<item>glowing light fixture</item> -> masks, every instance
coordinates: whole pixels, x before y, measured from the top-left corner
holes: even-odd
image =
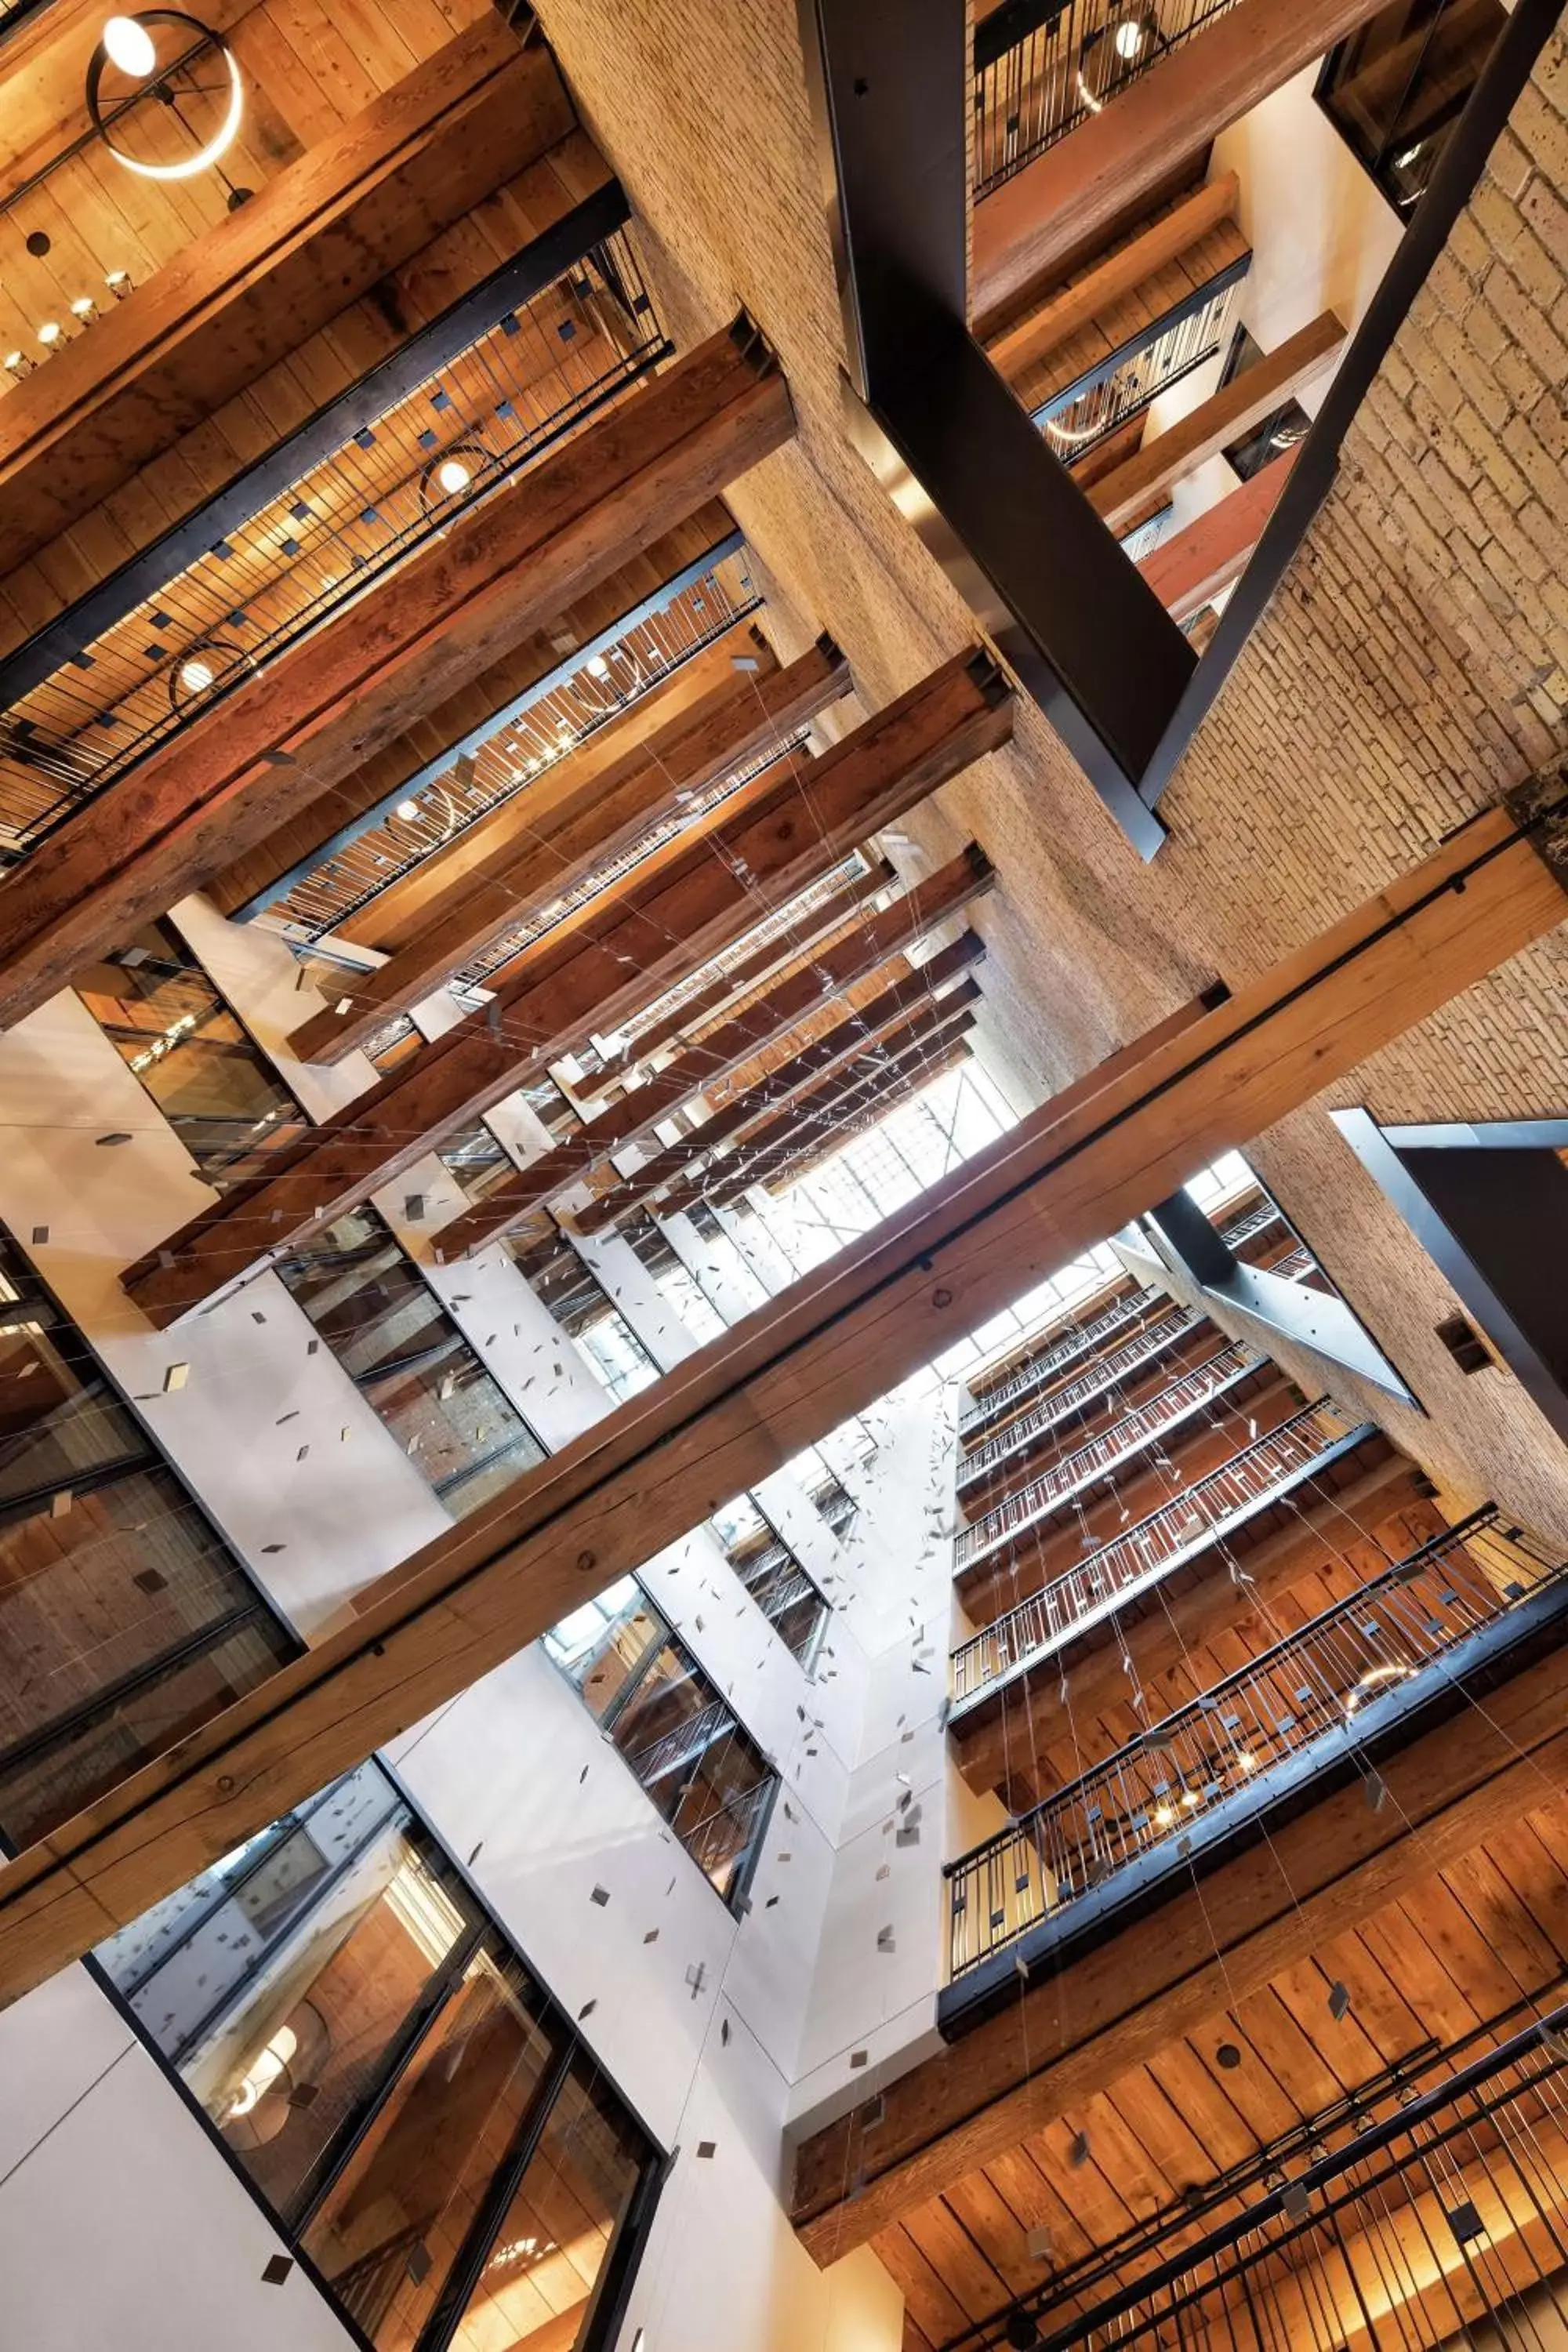
[[[185,660],[181,668],[180,678],[182,686],[192,694],[204,692],[214,684],[215,672],[208,663],[197,656]]]
[[[586,666],[589,675],[599,680],[608,679],[609,674],[609,665],[603,655],[595,655],[590,658]]]
[[[226,38],[184,12],[161,8],[109,19],[88,69],[86,93],[88,110],[93,126],[116,161],[137,175],[162,181],[178,181],[193,177],[217,162],[232,144],[244,111],[244,90],[238,65]],[[103,69],[110,63],[132,79],[145,80],[156,67],[156,51],[148,27],[153,25],[182,28],[199,44],[210,45],[221,56],[227,79],[227,92],[223,116],[215,133],[191,155],[175,163],[154,163],[141,159],[115,143],[103,119],[100,100]]]
[[[1139,56],[1144,46],[1146,37],[1142,26],[1135,20],[1127,20],[1117,26],[1114,36],[1114,47],[1119,58],[1129,63]]]
[[[116,268],[106,273],[105,284],[116,299],[122,299],[131,292],[132,287],[129,270],[122,268]]]
[[[39,326],[37,332],[37,340],[47,347],[52,347],[60,341],[62,333],[61,326],[56,321],[47,321]]]
[[[404,800],[397,804],[395,814],[403,821],[411,822],[416,819],[420,814],[417,803],[411,798]]]
[[[133,79],[145,79],[151,77],[156,66],[156,48],[144,25],[137,16],[114,16],[104,25],[101,40],[108,57],[120,71]]]
[[[457,495],[468,486],[471,478],[470,468],[458,457],[447,457],[439,464],[437,472],[437,481],[442,491],[447,495]]]

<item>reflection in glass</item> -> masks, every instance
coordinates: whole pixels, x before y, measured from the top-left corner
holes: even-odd
[[[276,1270],[374,1411],[456,1517],[463,1517],[544,1457],[542,1449],[374,1210],[363,1206],[322,1227]]]
[[[143,2032],[176,2070],[296,2246],[310,2256],[337,2303],[379,2352],[442,2352],[452,2340],[494,2352],[552,2327],[540,2352],[576,2344],[616,2232],[658,2159],[644,2133],[374,1761],[360,1768],[205,1872],[101,1947],[97,1956]]]
[[[205,1517],[153,1453],[75,1330],[45,1293],[14,1244],[0,1234],[0,1832],[19,1846],[67,1819],[118,1779],[191,1731],[292,1654],[293,1645]]]
[[[232,1183],[257,1172],[269,1158],[299,1139],[308,1129],[304,1115],[168,923],[157,920],[138,932],[132,940],[78,975],[75,985],[88,1009],[209,1179]]]
[[[1394,0],[1338,46],[1326,61],[1316,93],[1321,105],[1397,210],[1408,216],[1425,189],[1507,16],[1500,0]]]
[[[527,2005],[527,1985],[518,1970],[481,1951],[475,1958],[307,2230],[303,2241],[347,2310],[384,2352],[412,2352],[500,2168],[510,2155],[541,2084],[554,2044]]]
[[[451,2340],[459,2352],[518,2352],[531,2345],[550,2352],[570,2352],[583,2341],[595,2288],[617,2228],[628,2210],[641,2175],[645,2144],[614,2097],[578,2060],[562,2088],[518,2188],[510,2202],[473,2294]]]

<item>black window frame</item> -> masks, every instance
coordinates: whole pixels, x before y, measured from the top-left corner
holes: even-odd
[[[379,2352],[374,2340],[348,2309],[304,2242],[307,2231],[377,2118],[384,2113],[476,1955],[485,1954],[524,1979],[529,2007],[552,2047],[507,2155],[465,2234],[449,2278],[416,2337],[416,2352],[447,2352],[562,2089],[582,2063],[607,2086],[645,2144],[639,2175],[591,2293],[576,2352],[608,2352],[616,2341],[665,2185],[679,2150],[667,2150],[597,2057],[574,2020],[492,1911],[477,1883],[416,1803],[399,1774],[377,1753],[356,1769],[374,1773],[390,1790],[394,1809],[376,1822],[373,1836],[395,1819],[408,1843],[470,1916],[427,1990],[391,2042],[376,2077],[313,2168],[309,2196],[289,2218],[275,2206],[132,2005],[135,1986],[123,1990],[98,1949],[83,1958],[85,1969],[297,2263],[361,2352]],[[226,1898],[341,1780],[277,1822],[243,1849],[244,1865],[225,1886]],[[340,1868],[313,1882],[310,1898],[287,1917],[279,1940],[300,1927],[343,1874]]]
[[[278,1669],[302,1654],[305,1645],[287,1614],[152,1433],[131,1395],[110,1370],[8,1225],[0,1220],[0,1275],[17,1290],[19,1302],[27,1311],[13,1320],[37,1320],[70,1371],[101,1390],[139,1439],[138,1447],[80,1473],[22,1490],[0,1503],[0,1525],[20,1524],[50,1509],[55,1496],[68,1486],[72,1494],[104,1491],[132,1477],[151,1475],[167,1483],[205,1533],[237,1589],[236,1605],[206,1627],[197,1628],[105,1685],[0,1752],[0,1804],[7,1771],[81,1738],[125,1699],[149,1687],[206,1649],[252,1626],[272,1645]],[[0,1855],[22,1851],[4,1823],[0,1823]],[[29,1840],[48,1832],[30,1827]]]

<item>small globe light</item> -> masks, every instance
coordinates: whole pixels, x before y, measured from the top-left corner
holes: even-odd
[[[1137,58],[1144,46],[1145,34],[1142,24],[1134,20],[1127,20],[1118,26],[1114,35],[1114,46],[1118,56],[1124,61],[1130,62]]]
[[[471,478],[470,468],[457,457],[448,457],[441,462],[437,471],[437,481],[442,492],[449,496],[456,495],[468,486]]]
[[[420,814],[417,803],[412,799],[405,799],[397,804],[395,814],[401,819],[406,822],[411,822],[416,819]]]
[[[156,52],[153,40],[138,17],[116,15],[108,20],[103,28],[102,44],[110,60],[121,72],[133,79],[145,79],[153,73],[156,63]]]
[[[179,674],[181,685],[192,694],[204,692],[214,684],[215,672],[208,663],[197,657],[192,657],[184,662]]]
[[[607,679],[609,673],[609,665],[603,655],[595,655],[590,658],[586,666],[590,675],[598,680]]]

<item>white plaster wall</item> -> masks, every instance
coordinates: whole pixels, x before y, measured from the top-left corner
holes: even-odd
[[[353,2339],[297,2264],[280,2285],[265,2284],[261,2273],[284,2244],[106,1995],[82,1969],[70,1969],[0,2015],[0,2343],[13,2352],[78,2352],[100,2345],[137,2352],[347,2352]]]
[[[164,1333],[154,1330],[121,1288],[120,1273],[216,1197],[154,1105],[74,992],[64,992],[0,1038],[0,1116],[9,1144],[0,1160],[0,1214],[106,1364],[136,1402],[136,1410],[276,1604],[307,1639],[319,1637],[347,1613],[352,1594],[449,1526],[448,1516],[331,1356],[277,1278],[268,1274]],[[187,1364],[184,1386],[165,1392],[168,1368]],[[96,1139],[118,1131],[131,1140],[107,1147]]]

